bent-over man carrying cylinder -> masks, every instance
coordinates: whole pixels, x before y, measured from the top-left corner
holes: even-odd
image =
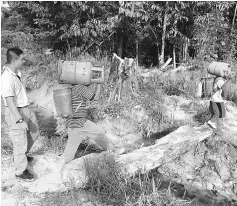
[[[64,153],[64,165],[74,159],[77,150],[79,146],[83,139],[83,138],[87,137],[92,140],[99,145],[105,150],[109,150],[113,151],[118,154],[124,153],[124,148],[119,149],[115,150],[114,146],[109,142],[108,138],[101,127],[100,127],[94,123],[87,119],[88,112],[87,105],[87,101],[95,100],[99,99],[101,89],[101,85],[97,84],[95,92],[92,92],[88,86],[82,85],[72,85],[72,92],[71,96],[72,100],[73,117],[66,117],[66,126],[68,130],[68,138]]]

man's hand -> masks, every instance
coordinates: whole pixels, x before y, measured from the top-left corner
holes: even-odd
[[[63,118],[68,118],[69,116],[70,115],[65,113],[63,114],[62,115]]]

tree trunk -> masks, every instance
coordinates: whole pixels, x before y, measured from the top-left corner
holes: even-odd
[[[139,59],[138,60],[139,57],[139,49],[138,51],[139,48],[138,41],[136,41],[136,59],[137,65],[138,67]]]
[[[157,61],[158,61],[157,65],[159,68],[160,63],[160,59],[159,46],[158,41],[157,44]]]
[[[118,37],[119,38],[118,47],[118,56],[122,58],[122,54],[123,50],[122,51],[123,47],[123,34],[120,33]]]
[[[176,58],[175,49],[175,45],[173,45],[173,69],[176,69]]]
[[[113,41],[112,46],[112,52],[115,53],[115,36],[116,34],[114,32],[112,40]]]
[[[183,62],[186,62],[186,52],[185,54],[186,48],[186,42],[184,42],[183,46],[182,44],[183,49],[182,47],[183,51],[183,57],[182,58]]]
[[[117,53],[118,51],[118,33],[113,34],[115,35],[114,38],[114,51],[112,52]]]
[[[189,41],[186,37],[185,48],[185,62],[187,62],[188,50]]]
[[[165,10],[164,17],[163,26],[162,41],[162,46],[161,55],[161,59],[160,63],[163,64],[164,64],[164,56],[165,42],[166,29],[167,23],[167,3],[166,1]]]

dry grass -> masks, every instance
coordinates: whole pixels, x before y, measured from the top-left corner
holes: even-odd
[[[55,136],[51,136],[53,137],[48,138],[46,142],[45,140],[44,149],[45,147],[45,152],[49,152],[55,154],[59,154],[63,153],[64,150],[66,145],[66,139],[64,138],[59,137]]]
[[[86,171],[89,178],[88,189],[92,194],[99,196],[101,200],[107,204],[118,205],[125,205],[129,206],[131,205],[144,206],[153,205],[162,206],[166,205],[181,206],[189,205],[190,201],[186,200],[180,198],[175,196],[173,185],[171,184],[165,189],[160,187],[161,183],[158,178],[152,175],[148,174],[139,174],[133,177],[129,177],[121,173],[119,167],[116,163],[113,155],[105,153],[102,161],[98,162],[87,160],[85,163]]]
[[[51,193],[46,194],[44,199],[41,200],[41,205],[44,206],[50,206],[54,205],[61,206],[102,206],[107,206],[106,204],[102,203],[101,202],[99,198],[100,197],[96,197],[90,194],[86,191],[81,190],[77,189],[73,189],[75,190],[70,190],[65,192]]]

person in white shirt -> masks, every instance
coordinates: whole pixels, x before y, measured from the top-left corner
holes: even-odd
[[[7,63],[3,67],[4,70],[1,76],[1,88],[3,100],[6,108],[4,114],[6,123],[8,124],[9,130],[9,136],[13,144],[13,148],[15,169],[15,173],[16,177],[22,180],[27,181],[31,181],[35,180],[34,174],[31,174],[27,168],[29,162],[32,162],[35,158],[28,156],[28,154],[35,141],[39,135],[37,122],[36,118],[34,114],[29,108],[29,103],[25,87],[23,85],[20,78],[17,73],[22,67],[24,62],[24,58],[23,51],[18,48],[9,48],[6,55],[7,59]]]
[[[216,77],[214,81],[213,88],[213,93],[210,100],[210,107],[209,105],[210,116],[207,122],[210,125],[214,128],[217,129],[217,125],[219,125],[219,118],[225,118],[226,114],[225,106],[224,104],[224,100],[222,96],[222,88],[226,81],[226,76],[225,78],[221,77]]]

